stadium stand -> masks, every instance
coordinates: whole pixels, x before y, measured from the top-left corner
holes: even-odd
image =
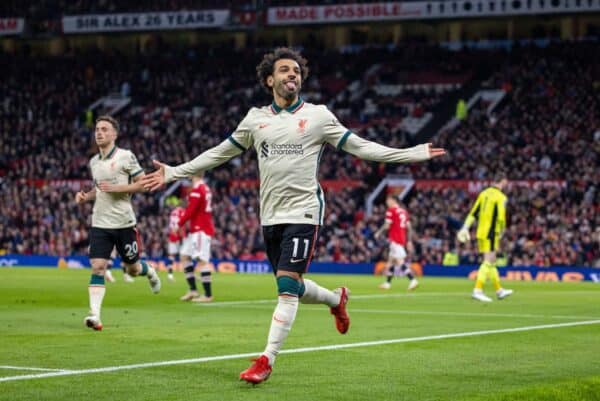
[[[15,79],[0,82],[0,91],[7,94],[0,108],[2,118],[0,169],[2,196],[0,204],[0,247],[8,252],[62,255],[86,253],[89,205],[80,207],[71,202],[74,190],[64,184],[90,185],[87,161],[94,154],[91,125],[81,108],[114,91],[131,97],[131,105],[117,116],[123,124],[118,146],[134,150],[144,168],[150,169],[152,157],[175,165],[220,142],[235,126],[250,106],[268,103],[268,97],[256,83],[253,69],[262,50],[235,52],[226,47],[192,48],[180,52],[158,46],[156,54],[124,55],[99,51],[44,58],[22,55],[8,63],[1,63],[0,72]],[[566,180],[564,187],[526,190],[516,188],[510,194],[510,227],[503,241],[512,265],[565,265],[600,266],[599,171],[600,137],[598,43],[556,43],[542,51],[532,46],[513,50],[506,63],[490,71],[484,86],[507,89],[506,99],[488,116],[482,103],[475,104],[465,122],[432,138],[436,145],[446,147],[453,158],[425,164],[392,166],[366,162],[332,150],[325,152],[320,171],[321,179],[360,180],[358,187],[327,191],[326,221],[318,248],[317,259],[350,262],[382,260],[385,244],[376,242],[371,236],[383,220],[383,206],[376,206],[373,216],[366,217],[361,200],[388,173],[421,179],[487,179],[492,171],[505,170],[513,180]],[[394,47],[367,48],[355,47],[338,51],[306,50],[312,72],[304,89],[306,100],[328,104],[345,124],[361,135],[395,147],[411,146],[415,138],[401,126],[402,119],[415,113],[436,113],[439,103],[482,71],[470,71],[468,65],[490,66],[490,51],[451,52],[418,43]],[[246,152],[242,157],[210,173],[209,178],[215,194],[215,258],[264,258],[258,213],[257,189],[237,183],[257,179],[255,152]],[[417,235],[417,261],[440,264],[445,251],[455,247],[454,234],[471,201],[466,191],[452,188],[441,190],[413,189],[406,200]],[[164,257],[168,212],[160,209],[154,195],[137,194],[135,200],[148,257]],[[457,247],[462,261],[476,263],[476,250],[470,245]],[[240,63],[239,59],[253,59],[254,63]],[[221,61],[218,67],[206,54]]]

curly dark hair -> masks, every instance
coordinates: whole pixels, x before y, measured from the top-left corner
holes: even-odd
[[[268,86],[267,81],[267,77],[273,74],[275,62],[281,59],[291,59],[297,62],[300,67],[301,73],[301,83],[308,77],[309,69],[307,66],[308,61],[297,51],[286,47],[279,47],[272,52],[264,55],[263,59],[256,68],[257,72],[257,76],[260,83],[270,95],[272,92],[272,87]]]

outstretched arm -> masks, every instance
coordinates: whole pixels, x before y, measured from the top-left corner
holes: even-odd
[[[202,153],[191,161],[173,167],[157,161],[153,162],[157,170],[145,176],[141,179],[141,183],[146,190],[157,190],[166,183],[194,175],[201,172],[211,169],[220,165],[243,152],[245,149],[231,137],[218,145]]]
[[[340,141],[337,147],[360,158],[373,161],[402,163],[405,162],[418,162],[428,160],[432,158],[445,155],[446,151],[442,148],[433,148],[431,143],[418,145],[414,147],[401,149],[384,146],[360,137],[350,132],[348,132]]]

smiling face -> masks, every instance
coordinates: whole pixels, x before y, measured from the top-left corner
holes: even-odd
[[[298,63],[291,59],[280,59],[275,62],[273,69],[273,74],[267,77],[267,83],[273,90],[273,95],[276,97],[280,97],[288,101],[294,101],[300,92],[302,82],[301,69]]]
[[[96,123],[95,134],[95,141],[99,148],[103,149],[108,147],[112,147],[116,138],[117,134],[116,130],[111,123],[107,121],[101,120]]]

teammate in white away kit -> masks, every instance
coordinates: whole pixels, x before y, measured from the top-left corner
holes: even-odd
[[[139,179],[145,175],[134,154],[128,150],[117,148],[115,143],[119,130],[119,123],[111,116],[101,116],[96,120],[95,139],[100,152],[90,160],[90,166],[95,186],[90,192],[78,191],[75,198],[77,204],[94,200],[92,224],[90,231],[90,259],[92,274],[88,289],[89,295],[90,313],[84,320],[85,325],[95,330],[102,330],[103,326],[100,319],[101,308],[105,292],[105,273],[114,246],[131,276],[143,275],[148,277],[151,289],[155,293],[159,292],[161,284],[155,269],[140,259],[141,243],[136,227],[136,219],[131,202],[131,193],[144,191]]]
[[[272,53],[266,54],[257,68],[259,81],[273,96],[273,104],[259,108],[252,108],[229,138],[198,156],[192,161],[173,167],[154,161],[158,170],[141,179],[146,189],[157,190],[166,182],[191,176],[222,164],[251,147],[257,151],[260,180],[260,203],[261,221],[268,256],[276,276],[279,297],[273,316],[265,350],[248,369],[240,373],[241,379],[254,384],[262,382],[270,376],[273,364],[294,322],[299,303],[319,303],[327,305],[334,316],[337,330],[343,334],[348,331],[350,322],[346,309],[348,289],[344,287],[330,291],[303,277],[310,263],[324,216],[324,196],[317,180],[319,161],[326,144],[365,159],[386,162],[410,162],[421,161],[445,154],[444,149],[435,149],[426,144],[407,149],[393,149],[362,139],[345,128],[325,106],[306,103],[298,95],[308,72],[305,59],[296,51],[286,48],[278,48]]]

